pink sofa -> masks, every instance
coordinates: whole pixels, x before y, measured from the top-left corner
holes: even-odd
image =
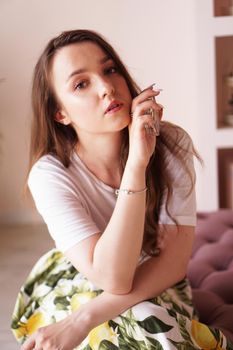
[[[223,209],[215,212],[203,213],[198,213],[198,221],[194,246],[192,257],[189,264],[188,275],[193,291],[194,304],[199,314],[200,320],[211,326],[221,329],[228,338],[233,342],[233,210]]]

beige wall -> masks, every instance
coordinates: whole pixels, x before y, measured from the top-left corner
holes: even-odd
[[[32,69],[40,52],[50,38],[64,30],[78,28],[94,29],[103,34],[113,44],[142,88],[155,81],[164,90],[159,100],[165,107],[165,118],[182,126],[190,133],[197,147],[201,144],[199,139],[198,104],[198,76],[197,25],[198,27],[196,0],[146,0],[142,1],[128,0],[48,0],[7,0],[0,2],[0,48],[1,52],[0,79],[0,131],[2,135],[0,142],[0,221],[16,222],[37,221],[38,217],[28,204],[20,198],[21,191],[26,172],[28,157],[29,127],[30,111],[30,88]],[[198,209],[211,209],[212,204],[206,202],[203,208],[203,196],[199,182],[197,186],[198,198]]]

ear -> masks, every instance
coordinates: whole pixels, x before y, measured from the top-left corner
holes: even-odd
[[[66,125],[70,124],[70,119],[66,116],[64,115],[59,111],[55,113],[55,115],[54,119],[58,122],[64,125]]]

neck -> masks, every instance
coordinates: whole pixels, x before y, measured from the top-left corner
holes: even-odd
[[[79,136],[79,140],[76,151],[79,156],[92,173],[94,173],[98,178],[111,185],[116,187],[119,186],[123,172],[120,157],[121,147],[123,138],[122,136],[122,132],[118,132],[120,133],[116,133],[97,135],[90,135],[83,137]]]

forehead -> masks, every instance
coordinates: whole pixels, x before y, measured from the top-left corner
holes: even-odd
[[[96,44],[92,42],[84,42],[78,43],[68,45],[58,50],[53,59],[52,64],[51,71],[53,80],[61,79],[66,79],[71,74],[73,70],[90,67],[99,63],[100,59],[108,55],[105,52],[101,47]]]

